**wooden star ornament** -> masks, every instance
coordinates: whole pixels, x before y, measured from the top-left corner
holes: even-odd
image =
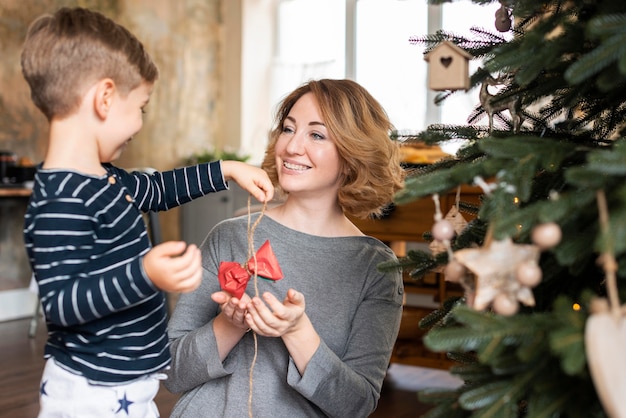
[[[536,245],[524,244],[515,244],[509,237],[500,241],[489,241],[487,245],[479,248],[462,249],[454,253],[455,260],[464,266],[475,275],[475,282],[471,288],[465,288],[473,296],[468,299],[468,304],[474,309],[483,310],[493,304],[496,311],[503,314],[512,314],[517,311],[518,301],[528,306],[534,306],[535,300],[530,286],[521,282],[519,276],[520,267],[530,267],[541,274],[538,265],[541,250]]]

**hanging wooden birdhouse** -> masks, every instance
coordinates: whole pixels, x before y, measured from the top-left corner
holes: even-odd
[[[424,56],[424,58],[428,63],[428,87],[433,90],[466,90],[470,87],[469,72],[469,60],[473,57],[469,53],[450,41],[443,41]]]

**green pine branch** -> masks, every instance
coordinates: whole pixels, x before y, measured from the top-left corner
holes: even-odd
[[[474,4],[506,5],[515,17],[514,36],[507,40],[491,28],[472,28],[471,36],[465,37],[446,31],[411,38],[427,52],[446,39],[465,49],[481,66],[470,77],[470,90],[479,87],[489,76],[507,76],[512,82],[498,92],[494,100],[519,99],[525,119],[519,132],[512,132],[508,110],[494,113],[495,128],[489,131],[484,125],[486,112],[478,102],[463,126],[434,125],[403,140],[438,145],[450,140],[461,140],[465,144],[456,155],[435,164],[411,169],[404,188],[394,199],[396,205],[456,190],[460,185],[478,184],[480,179],[489,186],[472,214],[476,216],[452,242],[453,251],[483,245],[488,229],[495,239],[511,238],[518,243],[531,244],[531,232],[538,223],[557,222],[563,234],[559,245],[541,252],[539,263],[543,274],[541,283],[533,289],[535,306],[521,306],[517,315],[504,316],[488,311],[476,311],[466,305],[466,298],[453,298],[419,323],[428,330],[423,342],[429,350],[444,353],[457,363],[450,371],[464,380],[462,387],[452,390],[435,389],[420,392],[420,399],[435,405],[426,417],[605,417],[589,372],[584,344],[584,330],[591,298],[605,295],[605,273],[597,263],[599,255],[609,247],[615,251],[620,299],[626,300],[626,96],[626,3],[621,0],[504,0],[473,0]],[[408,254],[398,262],[417,280],[435,266],[446,264],[449,254],[415,253]],[[598,189],[606,192],[609,212],[609,232],[600,231],[596,195]],[[463,92],[446,91],[437,94],[436,103]],[[452,2],[447,0],[430,0],[431,5]]]

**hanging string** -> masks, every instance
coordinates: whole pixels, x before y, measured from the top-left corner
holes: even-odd
[[[248,254],[247,259],[253,258],[255,266],[257,262],[256,256],[256,252],[254,250],[254,233],[264,214],[267,207],[267,202],[265,202],[259,216],[256,220],[254,224],[250,227],[251,219],[251,196],[248,196],[247,206],[248,216],[247,232],[248,248]],[[257,281],[258,276],[255,268],[254,276],[253,274],[254,280],[255,295],[259,296],[258,286]]]
[[[496,189],[497,188],[497,184],[490,184],[485,181],[481,176],[475,176],[473,179],[473,183],[482,189],[486,196],[487,195],[491,195],[492,191]]]
[[[252,258],[255,266],[257,265],[256,253],[254,250],[254,233],[262,218],[267,207],[267,202],[264,202],[262,210],[260,214],[252,226],[251,225],[251,217],[252,213],[251,208],[251,197],[249,194],[247,204],[247,211],[248,215],[247,220],[247,232],[248,254],[246,258],[248,260]],[[254,354],[249,373],[249,389],[248,406],[249,418],[253,417],[252,409],[253,387],[253,375],[258,353],[258,342],[256,333],[252,332],[254,344]],[[257,268],[254,269],[253,280],[254,288],[256,297],[259,297]]]
[[[610,309],[613,315],[618,319],[620,315],[620,304],[616,276],[618,265],[614,255],[612,236],[609,236],[610,230],[608,211],[608,207],[605,194],[603,190],[599,190],[596,194],[599,213],[599,218],[601,230],[604,236],[603,239],[608,241],[607,247],[603,252],[600,259],[606,278],[606,286],[609,299]]]
[[[435,222],[441,221],[443,218],[441,210],[439,195],[438,193],[431,195],[435,205],[435,213],[434,218]]]

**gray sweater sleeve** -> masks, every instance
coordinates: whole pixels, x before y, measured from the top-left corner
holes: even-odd
[[[169,337],[171,342],[172,362],[165,385],[171,391],[175,393],[185,392],[210,380],[228,375],[229,373],[217,354],[217,344],[213,330],[213,321],[219,312],[219,307],[211,298],[211,294],[220,290],[215,273],[204,268],[202,282],[198,289],[192,293],[181,295],[169,323]],[[203,250],[203,260],[209,254]]]
[[[304,375],[300,376],[294,363],[290,361],[288,376],[288,383],[313,403],[317,405],[330,417],[366,417],[372,413],[377,405],[384,377],[389,364],[390,357],[400,325],[402,296],[403,292],[401,276],[394,274],[386,274],[379,273],[380,277],[379,282],[369,290],[368,294],[359,306],[354,316],[346,350],[341,356],[335,353],[323,342],[307,366]]]
[[[195,322],[199,319],[198,313],[203,314],[197,307],[213,303],[210,299],[206,300],[205,296],[210,296],[210,292],[199,291],[177,305],[176,314],[172,319],[177,325],[176,329],[170,326],[171,351],[173,355],[172,363],[169,372],[170,376],[165,383],[168,389],[175,393],[180,393],[191,389],[208,381],[229,374],[217,356],[211,353],[217,353],[217,346],[213,330],[213,318],[204,323]],[[196,323],[197,327],[192,324]]]

